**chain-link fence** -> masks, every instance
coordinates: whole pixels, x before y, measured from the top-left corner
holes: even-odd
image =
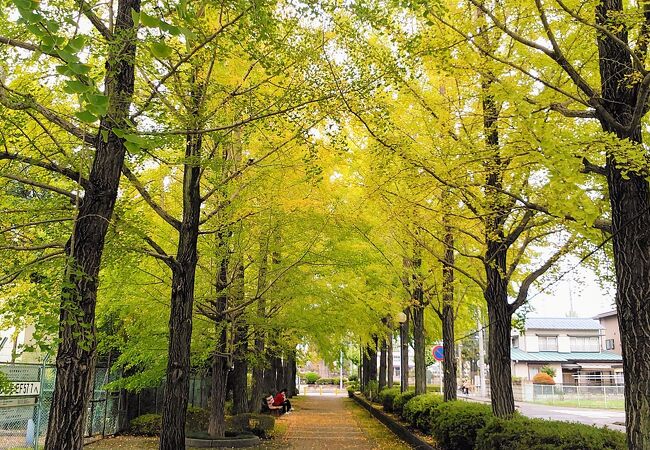
[[[57,369],[53,366],[30,364],[12,364],[0,363],[0,369],[11,383],[11,389],[0,394],[0,450],[21,450],[42,448],[47,431],[48,421]],[[107,392],[103,387],[116,379],[117,375],[112,373],[109,368],[96,368],[95,374],[93,395],[88,408],[85,431],[86,437],[101,435],[104,436],[114,434],[121,430],[124,416],[122,396],[119,392]]]

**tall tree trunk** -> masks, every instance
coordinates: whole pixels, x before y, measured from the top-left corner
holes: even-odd
[[[231,373],[232,381],[233,403],[233,414],[240,414],[248,412],[248,385],[247,381],[248,369],[248,334],[249,328],[244,317],[240,316],[233,322],[233,346],[233,368]],[[233,305],[241,304],[243,302],[245,293],[245,268],[241,256],[238,261],[235,273],[234,289],[231,295]]]
[[[457,396],[457,373],[455,352],[454,313],[454,266],[455,262],[454,245],[454,237],[446,215],[443,219],[445,223],[445,235],[444,239],[445,247],[445,256],[443,262],[443,296],[442,327],[444,354],[443,367],[444,376],[443,380],[444,400],[449,401],[456,400]]]
[[[212,360],[212,386],[210,404],[210,416],[208,428],[208,434],[212,437],[225,437],[225,404],[227,393],[227,382],[229,367],[227,354],[228,350],[227,329],[227,321],[224,319],[215,323],[216,338],[215,349]],[[215,303],[217,313],[223,313],[227,307],[228,270],[230,258],[225,236],[220,232],[218,236],[218,255],[221,259],[216,282],[217,297]]]
[[[248,349],[248,326],[240,323],[236,325],[235,332],[235,343],[233,369],[231,373],[232,378],[233,400],[233,414],[242,414],[249,411],[247,383],[248,367],[247,357]]]
[[[363,393],[371,380],[370,375],[370,359],[369,355],[370,349],[367,344],[362,351],[362,368],[361,389]]]
[[[137,38],[133,26],[132,11],[140,12],[140,0],[120,0],[111,42],[107,46],[109,53],[106,61],[105,94],[108,98],[108,112],[100,121],[95,147],[95,155],[83,199],[77,214],[73,232],[66,246],[68,259],[60,308],[59,343],[56,360],[57,372],[49,418],[49,426],[45,444],[45,450],[82,450],[87,406],[91,393],[96,351],[95,314],[99,272],[106,234],[113,214],[125,152],[124,140],[115,134],[113,130],[130,128],[127,122],[134,88],[134,66]]]
[[[210,416],[208,428],[208,434],[212,437],[224,437],[226,429],[225,412],[225,405],[227,393],[228,363],[228,358],[222,354],[227,350],[227,335],[226,324],[222,323],[222,331],[218,331],[218,339],[217,348],[212,361],[212,384],[210,404]]]
[[[414,347],[415,379],[415,391],[417,395],[426,393],[426,371],[425,348],[424,317],[424,307],[419,304],[415,304],[412,308],[413,325]]]
[[[164,393],[160,449],[165,450],[184,448],[185,442],[185,423],[188,400],[190,371],[190,352],[194,298],[195,273],[198,260],[197,247],[201,206],[200,184],[201,168],[198,159],[201,153],[202,141],[202,134],[189,134],[186,139],[185,159],[183,181],[183,209],[178,242],[176,259],[169,264],[172,270],[171,308],[169,323],[169,342],[166,384]],[[193,108],[193,117],[199,117],[199,90],[195,87],[192,92]]]
[[[645,174],[621,167],[611,151],[607,156],[606,169],[612,215],[613,251],[617,285],[616,301],[621,339],[625,382],[625,397],[626,425],[628,449],[650,449],[650,308],[648,304],[650,297],[650,188]],[[603,130],[615,133],[620,139],[642,144],[642,125],[632,122],[641,84],[625,82],[639,72],[633,67],[628,46],[628,34],[625,26],[617,26],[613,31],[616,37],[598,34],[599,63],[603,104],[612,117],[627,130],[622,130],[614,126],[611,120],[600,117]],[[596,4],[596,22],[601,26],[611,29],[615,21],[623,12],[623,0],[602,0]],[[647,109],[647,99],[643,99],[642,107]]]
[[[484,217],[486,252],[484,258],[484,267],[486,274],[486,284],[484,295],[488,308],[488,314],[490,335],[489,348],[491,400],[493,413],[498,417],[511,417],[514,413],[514,399],[511,376],[510,339],[512,309],[508,302],[507,259],[508,244],[504,235],[504,225],[509,213],[501,194],[503,172],[505,163],[501,157],[499,145],[498,120],[498,107],[493,95],[489,92],[491,80],[483,82],[482,105],[486,147],[490,153],[485,163],[486,174],[485,187],[489,213]]]
[[[372,342],[368,347],[368,380],[378,382],[377,361],[377,338],[375,335]]]
[[[393,379],[394,374],[393,353],[393,332],[391,328],[390,338],[387,341],[387,387],[392,389],[394,380]]]
[[[408,355],[409,351],[409,320],[410,312],[408,308],[403,311],[406,316],[406,320],[400,324],[400,384],[400,388],[401,392],[405,392],[408,388],[409,383],[408,372],[408,365],[409,359]]]
[[[266,287],[266,280],[268,268],[268,238],[260,238],[259,259],[258,282],[257,292],[259,296],[257,303],[257,321],[255,327],[255,360],[252,372],[252,377],[251,398],[249,403],[251,412],[257,412],[261,407],[262,400],[265,396],[265,367],[268,363],[268,359],[265,356],[265,342],[266,332],[265,328],[266,318],[266,296],[260,294]]]
[[[387,383],[387,348],[386,339],[382,337],[381,341],[381,345],[379,367],[379,391],[386,387]]]
[[[288,396],[291,397],[295,396],[299,394],[298,389],[296,382],[297,374],[297,365],[296,350],[294,349],[288,352],[288,364],[290,368],[288,383]]]

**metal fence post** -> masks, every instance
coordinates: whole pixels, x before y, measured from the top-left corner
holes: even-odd
[[[46,361],[44,358],[43,364],[39,367],[39,371],[38,380],[40,383],[40,391],[37,397],[36,412],[35,430],[34,437],[34,449],[37,450],[39,449],[39,444],[41,423],[42,407],[42,402],[44,383],[45,367]]]

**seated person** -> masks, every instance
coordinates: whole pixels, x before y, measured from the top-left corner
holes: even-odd
[[[268,396],[263,399],[262,398],[262,403],[261,412],[264,413],[270,413],[275,410],[281,411],[284,408],[281,406],[275,406],[274,403],[274,398],[270,393]]]
[[[286,388],[280,391],[273,399],[273,406],[280,407],[282,408],[282,413],[288,413],[292,408],[290,403],[286,396],[287,392]]]

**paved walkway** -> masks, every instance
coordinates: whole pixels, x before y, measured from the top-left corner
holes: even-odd
[[[382,448],[386,448],[386,442],[377,442],[376,426],[384,427],[378,422],[360,423],[359,414],[367,414],[370,422],[376,420],[356,405],[351,404],[352,400],[343,397],[329,396],[303,396],[296,402],[295,411],[278,419],[287,426],[287,430],[282,439],[288,448],[302,450],[314,449],[323,450],[351,449],[368,450]],[[388,439],[393,440],[392,432],[385,428],[379,432],[384,436],[381,440]],[[408,448],[395,438],[393,448]],[[370,428],[375,428],[374,434]]]

